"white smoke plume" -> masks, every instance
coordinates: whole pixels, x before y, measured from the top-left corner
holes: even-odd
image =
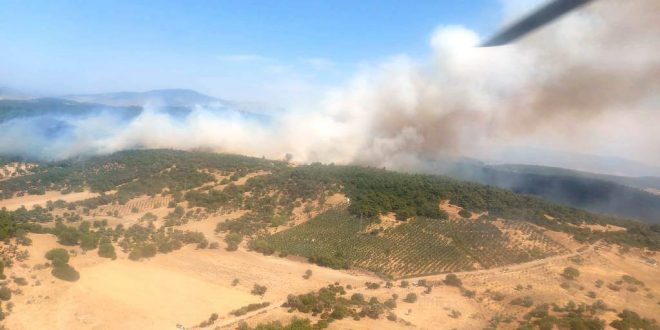
[[[424,159],[441,155],[478,156],[496,148],[512,144],[531,144],[575,150],[598,150],[660,163],[660,50],[660,2],[656,0],[599,0],[513,45],[491,48],[479,48],[480,35],[459,26],[439,26],[430,39],[431,57],[424,60],[398,56],[358,74],[344,86],[328,92],[326,97],[314,108],[298,107],[277,115],[267,124],[236,116],[219,115],[200,106],[182,120],[147,107],[143,113],[127,122],[118,119],[107,113],[81,118],[64,118],[71,131],[66,137],[51,138],[44,134],[34,134],[33,119],[17,119],[0,125],[0,153],[30,150],[35,155],[51,158],[64,158],[80,154],[97,154],[132,148],[151,148],[204,149],[278,158],[290,152],[299,163],[315,161],[366,164],[396,168],[414,168]]]

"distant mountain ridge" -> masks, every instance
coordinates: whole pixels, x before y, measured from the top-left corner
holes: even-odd
[[[660,177],[628,177],[597,174],[560,168],[531,165],[487,165],[473,161],[457,162],[450,166],[444,164],[437,172],[457,178],[510,190],[517,193],[535,195],[551,201],[584,209],[599,213],[608,214],[641,220],[650,223],[660,223],[660,195],[650,193],[648,189],[656,189],[660,184]]]
[[[660,166],[651,164],[646,164],[641,162],[620,157],[597,155],[571,152],[542,148],[518,147],[508,147],[493,151],[489,154],[482,157],[483,159],[492,164],[520,164],[535,165],[568,169],[579,171],[609,175],[620,176],[642,177],[649,176],[660,177]]]
[[[112,106],[143,106],[149,103],[153,103],[157,105],[161,105],[177,107],[188,107],[196,105],[204,105],[213,104],[221,106],[232,106],[233,102],[206,95],[190,89],[163,89],[159,90],[154,90],[143,92],[123,92],[90,94],[66,95],[59,97],[63,99],[87,103],[94,103]]]
[[[505,170],[513,172],[530,173],[544,175],[551,175],[574,176],[609,181],[630,187],[645,190],[651,189],[660,190],[660,177],[652,176],[645,176],[633,177],[594,173],[556,167],[534,165],[512,164],[505,164],[501,165],[492,165],[491,167]]]

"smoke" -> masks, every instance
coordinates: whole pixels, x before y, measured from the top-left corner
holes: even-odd
[[[504,47],[478,48],[480,37],[474,32],[459,26],[440,26],[430,37],[431,57],[421,60],[400,55],[357,73],[345,86],[332,90],[314,107],[296,107],[276,115],[267,123],[236,114],[230,115],[199,106],[181,119],[148,106],[137,116],[127,119],[101,111],[88,116],[57,118],[58,125],[66,128],[65,133],[54,135],[47,130],[53,119],[41,117],[16,119],[0,124],[0,153],[24,153],[48,159],[66,158],[74,155],[107,153],[130,148],[151,148],[204,149],[278,158],[290,152],[299,163],[316,161],[365,164],[403,169],[416,169],[427,159],[448,156],[479,156],[509,145],[530,145],[626,156],[660,164],[660,135],[656,130],[660,125],[660,2],[653,0],[600,0],[569,15],[518,43]]]

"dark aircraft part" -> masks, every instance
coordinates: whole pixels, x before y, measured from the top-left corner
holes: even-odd
[[[554,0],[539,9],[533,13],[505,29],[492,37],[481,45],[483,47],[500,46],[509,43],[554,20],[574,9],[587,3],[593,0]]]

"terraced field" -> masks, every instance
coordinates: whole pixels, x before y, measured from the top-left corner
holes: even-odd
[[[101,206],[92,213],[95,215],[99,215],[103,216],[108,214],[112,215],[123,216],[130,214],[135,210],[140,212],[166,206],[172,200],[172,196],[166,195],[168,196],[158,196],[146,198],[140,198],[133,200],[131,200],[124,204],[114,204]]]
[[[534,260],[563,252],[564,248],[544,235],[531,225],[523,222],[498,220],[497,226],[490,220],[467,220],[463,219],[443,220],[420,217],[394,227],[378,231],[365,232],[366,227],[373,228],[373,224],[349,214],[343,206],[326,212],[303,224],[265,238],[268,247],[281,253],[292,254],[319,260],[334,260],[333,265],[348,265],[394,278],[400,278],[495,267]],[[516,244],[520,240],[512,234],[523,235],[533,243],[525,245]]]

